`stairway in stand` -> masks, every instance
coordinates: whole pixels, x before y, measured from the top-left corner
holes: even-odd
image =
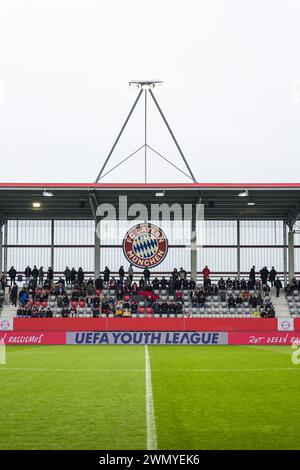
[[[276,290],[273,286],[271,289],[271,294],[272,302],[274,306],[276,314],[276,317],[290,317],[289,309],[285,294],[283,289],[281,289],[280,296],[281,297],[276,297]]]

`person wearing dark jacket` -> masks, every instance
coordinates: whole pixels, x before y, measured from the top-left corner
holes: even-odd
[[[272,288],[274,285],[275,280],[277,275],[277,271],[275,269],[273,265],[272,267],[269,274],[269,280],[271,283]]]
[[[282,288],[282,284],[279,278],[280,277],[277,277],[274,283],[274,285],[276,289],[276,297],[279,297],[280,295],[280,289]]]
[[[76,277],[77,273],[74,267],[71,270],[71,284],[74,285],[75,285]]]
[[[39,280],[39,284],[42,285],[43,285],[44,276],[44,272],[43,267],[42,265],[39,269],[38,276]]]
[[[149,284],[150,280],[150,270],[146,267],[143,272],[144,277],[146,285],[147,284]]]
[[[13,286],[14,285],[17,272],[16,271],[14,267],[15,266],[11,266],[10,270],[8,272],[9,278],[10,276],[11,286]]]
[[[51,267],[49,267],[47,273],[47,277],[50,282],[54,281],[53,280],[54,275],[53,268]]]
[[[123,266],[121,266],[119,270],[119,277],[121,285],[122,286],[123,284],[125,273]]]
[[[31,275],[31,268],[28,266],[27,266],[24,272],[26,281],[26,284],[29,284],[30,279]]]
[[[35,281],[37,281],[39,271],[38,270],[35,264],[34,267],[32,270],[31,274]]]
[[[84,273],[82,267],[79,267],[77,275],[78,279],[78,280],[80,283],[81,284],[83,283],[84,279]]]
[[[256,276],[255,270],[255,266],[253,266],[250,271],[249,276],[249,280],[253,282],[253,286],[255,283],[255,274]]]
[[[66,266],[66,268],[64,272],[65,279],[66,281],[66,285],[70,285],[71,283],[71,272],[68,266]]]
[[[12,304],[16,307],[17,300],[18,296],[18,287],[16,283],[15,282],[11,290],[10,296]]]
[[[269,271],[266,266],[264,267],[260,270],[261,279],[262,281],[262,285],[268,284],[267,283],[268,278],[269,274]]]
[[[104,283],[108,283],[110,278],[110,271],[108,267],[106,266],[104,270]]]

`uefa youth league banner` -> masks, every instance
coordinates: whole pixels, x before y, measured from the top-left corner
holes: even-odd
[[[228,344],[228,332],[216,332],[182,331],[174,332],[160,331],[153,332],[145,331],[112,331],[108,332],[98,331],[92,332],[67,332],[66,339],[66,344],[79,344],[83,345],[92,344],[135,345],[192,345],[224,345]]]

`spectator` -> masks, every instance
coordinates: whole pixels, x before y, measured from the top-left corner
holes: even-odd
[[[123,286],[124,279],[125,273],[124,268],[122,265],[119,269],[119,273],[120,285]]]
[[[277,275],[277,271],[275,269],[273,265],[272,267],[269,274],[269,281],[271,282],[271,286],[274,287],[275,280]]]
[[[256,275],[255,270],[255,266],[253,266],[250,271],[249,276],[249,280],[252,281],[253,285],[254,288],[255,283],[255,279]]]
[[[229,294],[228,301],[228,307],[231,308],[235,308],[236,303],[234,298],[232,294],[230,296]]]
[[[12,304],[16,307],[17,300],[18,294],[18,287],[16,283],[15,282],[11,290],[10,296]]]
[[[66,285],[70,285],[71,283],[71,272],[68,266],[66,266],[66,268],[64,272],[65,279],[66,281]]]
[[[206,265],[202,271],[203,278],[204,280],[208,278],[210,274],[210,271],[207,265]]]
[[[47,276],[47,278],[50,282],[51,285],[53,280],[54,274],[53,269],[52,267],[48,267]]]
[[[277,277],[274,283],[274,284],[276,291],[276,297],[278,298],[280,295],[280,289],[282,288],[282,284],[278,276]]]
[[[150,270],[146,267],[143,272],[144,277],[145,281],[145,284],[149,284],[150,282]]]
[[[72,267],[71,272],[71,285],[75,286],[73,285],[75,285],[77,273],[74,267]]]
[[[260,272],[262,283],[263,285],[267,284],[267,282],[269,275],[269,271],[266,266],[264,267],[260,270]]]
[[[25,280],[26,284],[29,284],[30,279],[31,275],[31,268],[28,266],[27,266],[24,272],[25,276]]]
[[[38,276],[38,272],[39,272],[35,264],[34,267],[32,270],[31,274],[34,280],[37,282]]]
[[[130,264],[128,270],[128,276],[132,283],[133,277],[133,269],[132,264]]]
[[[11,286],[13,286],[14,285],[17,272],[16,271],[14,267],[15,266],[11,266],[10,270],[8,272],[9,278],[10,276]]]
[[[179,273],[179,277],[182,282],[186,277],[186,272],[181,266]]]
[[[42,265],[39,269],[38,276],[40,286],[41,285],[43,285],[44,275],[43,267]]]
[[[108,267],[106,266],[104,270],[104,283],[108,283],[110,278],[110,271]]]
[[[82,268],[83,267],[79,267],[77,275],[78,280],[81,285],[84,281],[84,272]]]

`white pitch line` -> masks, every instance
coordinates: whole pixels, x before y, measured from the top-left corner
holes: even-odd
[[[300,367],[288,367],[286,368],[247,368],[225,369],[187,369],[155,370],[153,371],[166,374],[181,373],[194,373],[198,372],[200,373],[229,372],[233,372],[270,371],[296,371],[300,372]],[[21,371],[54,372],[97,372],[116,373],[145,372],[145,369],[94,369],[52,368],[13,368],[4,366],[3,368],[0,364],[0,371]],[[150,381],[151,393],[152,395],[151,374],[151,367],[150,369]],[[149,353],[147,352],[148,356],[149,366],[150,367]],[[153,396],[152,401],[153,403]]]
[[[152,385],[151,372],[151,367],[149,353],[147,344],[145,347],[145,370],[146,392],[146,413],[147,435],[147,450],[157,450],[157,439],[155,419],[154,406]]]
[[[131,372],[144,372],[144,369],[136,369],[132,370],[124,369],[88,369],[56,368],[21,368],[1,367],[0,365],[0,371],[27,371],[48,372],[98,372],[117,373],[122,372],[126,373]]]

